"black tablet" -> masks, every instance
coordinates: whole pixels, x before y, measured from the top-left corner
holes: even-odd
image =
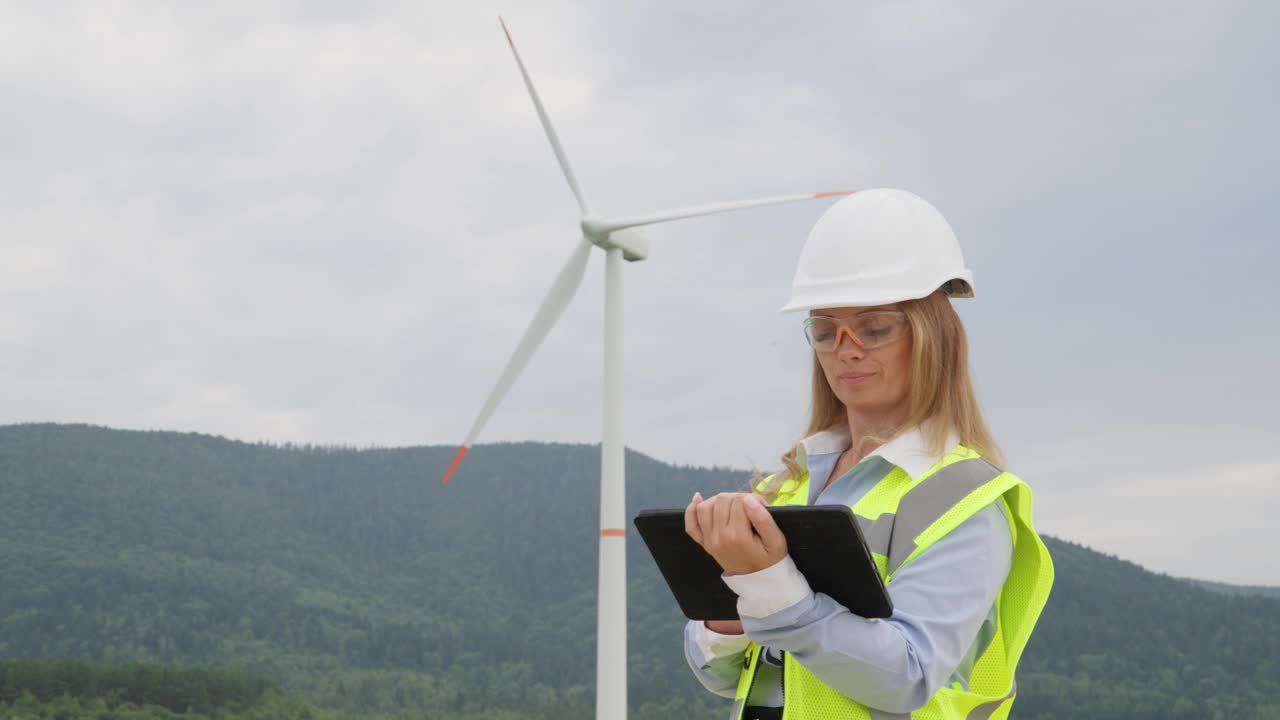
[[[892,614],[892,604],[850,507],[835,505],[768,508],[787,540],[788,552],[815,592],[825,593],[855,614],[867,618],[885,618]],[[684,614],[691,620],[735,620],[737,596],[722,580],[722,569],[714,559],[685,532],[684,510],[645,510],[636,516],[634,523]]]

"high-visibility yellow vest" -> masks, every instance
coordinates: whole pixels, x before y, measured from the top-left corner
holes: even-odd
[[[967,691],[957,687],[941,687],[925,706],[907,715],[874,710],[829,687],[786,653],[783,662],[784,720],[1002,720],[1007,717],[1016,694],[1015,669],[1048,596],[1054,577],[1051,557],[1032,525],[1032,492],[1019,478],[996,467],[964,445],[955,447],[918,479],[895,467],[852,507],[885,583],[891,581],[895,573],[956,527],[998,498],[1005,503],[1014,545],[1011,570],[997,598],[997,624],[993,639],[974,663]],[[759,663],[760,647],[750,644],[736,693],[734,720],[739,720]],[[785,481],[774,502],[775,506],[808,504],[810,478],[807,473]]]

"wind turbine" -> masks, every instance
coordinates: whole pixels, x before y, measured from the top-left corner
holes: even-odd
[[[584,196],[535,87],[503,21],[498,18],[551,147],[581,211],[581,239],[553,283],[441,480],[446,485],[513,383],[580,287],[592,246],[605,250],[605,355],[598,592],[596,720],[621,720],[627,716],[627,695],[624,467],[624,446],[622,428],[622,299],[623,261],[636,262],[648,258],[649,244],[637,229],[641,226],[736,210],[848,194],[854,191],[833,191],[780,196],[691,207],[632,216],[608,217],[595,214]]]

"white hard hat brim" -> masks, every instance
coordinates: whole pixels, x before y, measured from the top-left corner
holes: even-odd
[[[975,296],[972,274],[967,271],[940,283],[931,283],[923,288],[907,289],[891,289],[879,288],[856,291],[845,288],[838,292],[832,292],[826,289],[815,289],[808,292],[800,292],[794,295],[789,302],[780,309],[783,314],[823,308],[856,307],[871,307],[902,302],[926,297],[936,291],[941,290],[951,298],[971,298]]]

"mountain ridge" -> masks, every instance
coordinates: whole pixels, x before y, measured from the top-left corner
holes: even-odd
[[[70,656],[103,661],[193,662],[247,667],[327,707],[385,711],[443,707],[458,712],[518,708],[532,717],[589,717],[593,690],[595,562],[599,445],[500,442],[468,457],[467,474],[443,490],[434,481],[452,457],[453,447],[352,448],[247,442],[198,433],[115,430],[86,425],[21,424],[0,427],[0,574],[0,656]],[[1280,600],[1222,592],[1142,569],[1133,563],[1050,537],[1059,580],[1020,671],[1017,718],[1076,717],[1083,682],[1100,705],[1086,707],[1091,717],[1270,717],[1279,710]],[[679,638],[682,619],[642,545],[632,541],[628,555],[631,703],[635,717],[706,717],[723,712],[722,701],[702,691],[683,667]],[[746,489],[743,470],[672,466],[628,450],[627,508],[679,506],[693,490]]]
[[[355,452],[456,452],[457,445],[350,445],[338,443],[303,443],[250,440],[205,432],[156,429],[132,429],[86,423],[24,422],[0,425],[0,432],[13,428],[36,428],[102,431],[113,433],[185,437],[211,440],[239,446],[326,453]],[[1280,586],[1257,584],[1231,583],[1169,573],[1149,568],[1136,561],[1126,560],[1146,572],[1198,584],[1207,588],[1227,593],[1280,597]],[[492,443],[482,443],[471,446],[472,451],[481,451],[487,448],[508,448],[535,447],[598,451],[600,443],[573,443],[549,441],[504,441]],[[650,454],[626,447],[626,455],[680,469],[689,469],[733,473],[749,479],[751,471],[730,466],[710,465],[693,465],[670,463]],[[1123,559],[1117,555],[1092,547],[1085,542],[1055,535],[1045,535],[1055,541],[1079,546],[1101,555]]]

